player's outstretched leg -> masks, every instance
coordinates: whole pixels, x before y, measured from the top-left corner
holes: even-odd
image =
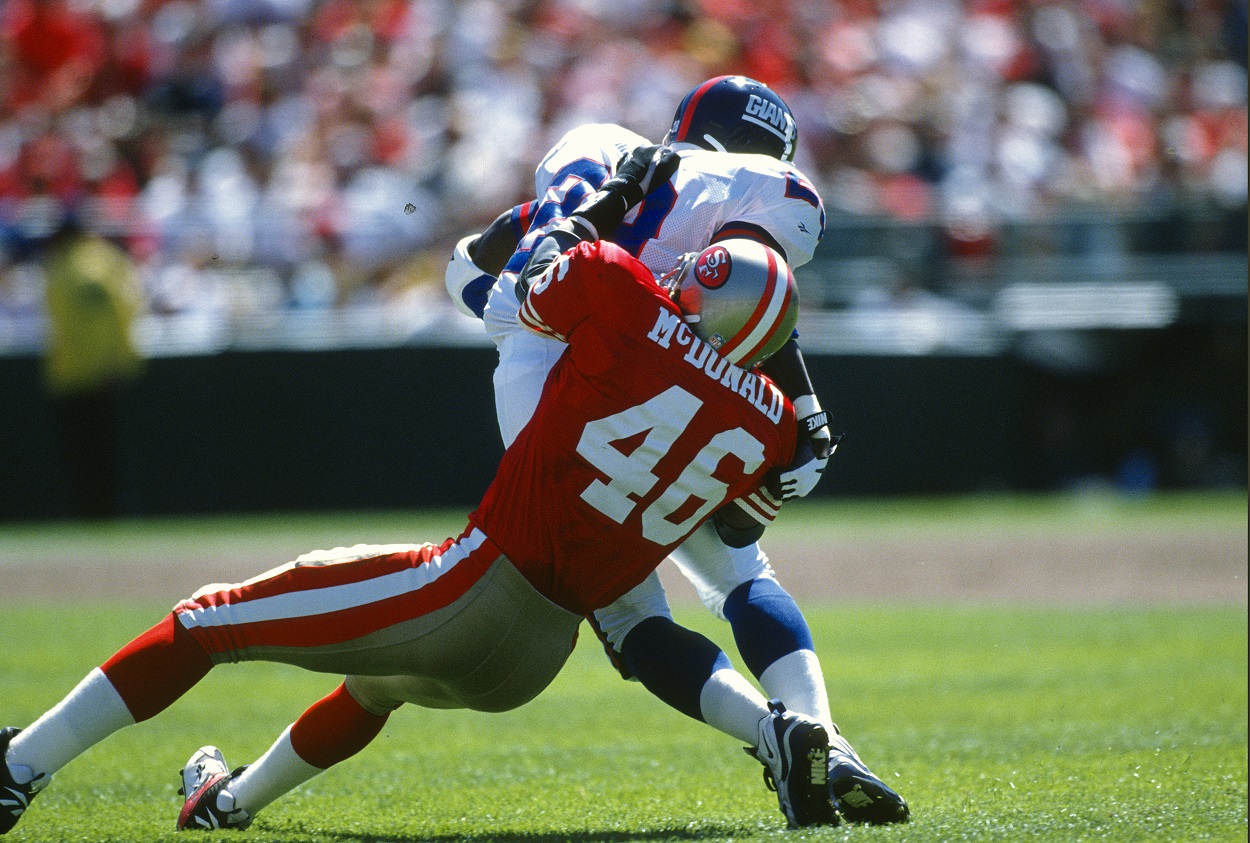
[[[831,738],[828,759],[828,779],[831,798],[843,818],[852,823],[886,824],[908,822],[910,811],[905,800],[868,769],[846,739],[836,732]]]
[[[349,678],[332,692],[313,704],[289,727],[283,731],[267,751],[253,763],[230,771],[220,751],[214,746],[203,747],[190,757],[182,772],[182,791],[186,798],[177,822],[178,830],[229,828],[245,829],[261,810],[283,795],[308,781],[325,770],[363,750],[381,731],[398,702],[377,700],[378,711],[371,710],[356,699],[348,688]],[[353,677],[364,682],[385,677]]]
[[[195,752],[184,767],[181,774],[182,784],[180,791],[186,798],[177,821],[176,830],[212,830],[224,828],[246,829],[252,820],[248,812],[237,806],[233,795],[229,789],[232,782],[246,767],[230,772],[221,752],[215,746],[205,746]]]
[[[829,749],[828,733],[821,724],[804,716],[787,712],[782,704],[775,700],[769,702],[770,714],[760,721],[758,747],[746,750],[763,763],[765,783],[777,793],[779,804],[791,827],[818,825],[836,825],[839,819],[831,800],[827,780]]]
[[[0,728],[0,834],[5,834],[15,826],[33,799],[50,781],[50,776],[42,773],[32,778],[16,775],[16,771],[11,770],[5,758],[11,741],[21,730],[14,727]]]

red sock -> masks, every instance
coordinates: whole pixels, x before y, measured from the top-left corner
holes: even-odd
[[[162,711],[187,692],[205,676],[213,666],[211,658],[172,613],[115,653],[101,668],[121,697],[137,722],[151,718]]]
[[[345,684],[341,684],[338,688],[306,710],[291,727],[290,736],[292,748],[307,763],[322,769],[327,769],[359,752],[379,734],[389,716],[375,714],[362,707],[347,690]]]

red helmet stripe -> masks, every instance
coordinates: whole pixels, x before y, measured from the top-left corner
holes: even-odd
[[[771,250],[765,249],[768,262],[768,273],[763,294],[751,316],[737,333],[719,349],[722,356],[726,356],[736,363],[748,359],[748,355],[736,353],[739,345],[751,335],[763,317],[768,305],[772,301],[777,280],[777,268]]]
[[[755,345],[748,354],[744,354],[741,359],[745,361],[750,360],[760,353],[774,337],[784,315],[788,312],[792,296],[793,288],[791,284],[784,284],[782,292],[782,300],[779,308],[772,314],[771,323]]]
[[[752,361],[774,339],[777,329],[789,308],[793,287],[788,284],[782,284],[780,289],[774,288],[781,298],[780,305],[770,312],[767,316],[768,324],[760,329],[758,335],[758,340],[748,352],[741,355],[741,361]]]
[[[751,317],[732,339],[721,347],[720,353],[736,363],[749,360],[767,345],[788,308],[793,286],[779,278],[779,270],[775,253],[767,247],[761,247],[766,255],[768,263],[768,274],[764,292]],[[737,352],[739,345],[745,342],[752,342],[746,352]],[[767,318],[768,324],[761,324]]]
[[[673,138],[674,141],[684,141],[688,131],[699,101],[709,88],[721,81],[731,77],[725,74],[708,80],[693,92],[685,109],[678,129]]]

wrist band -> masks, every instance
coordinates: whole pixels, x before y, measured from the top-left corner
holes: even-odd
[[[820,428],[828,425],[828,415],[827,411],[822,410],[814,414],[799,420],[800,425],[806,434],[810,435]]]

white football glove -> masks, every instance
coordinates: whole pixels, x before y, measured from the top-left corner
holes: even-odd
[[[805,395],[793,400],[799,427],[799,442],[793,463],[778,474],[774,484],[770,484],[772,493],[783,501],[806,496],[812,492],[821,478],[830,457],[836,449],[841,437],[833,438],[828,426],[828,414],[822,410],[815,395]]]
[[[474,263],[469,254],[469,248],[480,235],[474,234],[461,239],[454,249],[452,258],[445,271],[445,282],[449,296],[456,308],[469,317],[482,318],[484,309],[488,295],[496,280],[495,276],[486,273]]]

